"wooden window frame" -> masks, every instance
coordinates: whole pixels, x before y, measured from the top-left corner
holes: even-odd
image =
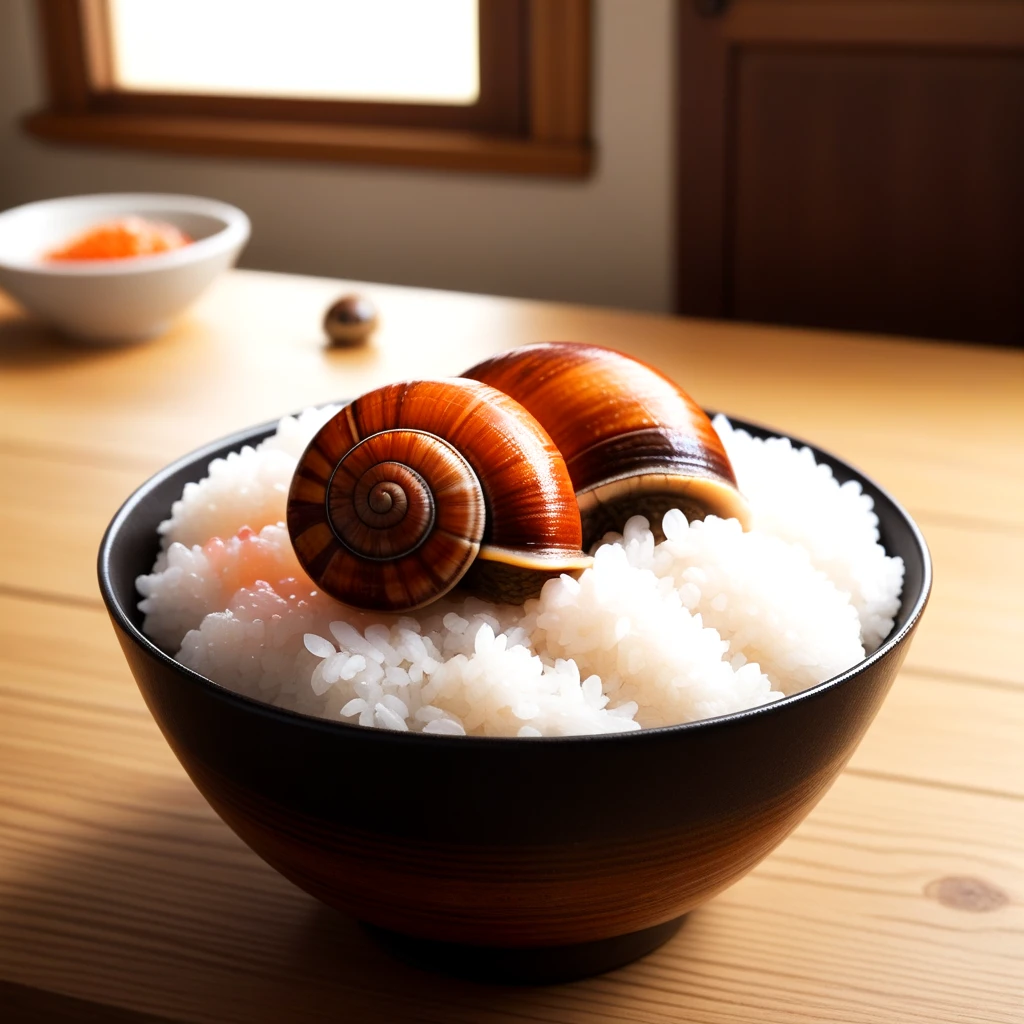
[[[409,166],[470,171],[584,177],[591,171],[593,149],[589,135],[591,20],[591,0],[480,0],[481,100],[469,106],[131,92],[112,88],[107,0],[36,0],[48,89],[48,106],[24,118],[23,127],[31,136],[51,141],[214,156],[277,158]]]

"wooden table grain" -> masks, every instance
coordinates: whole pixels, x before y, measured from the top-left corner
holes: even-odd
[[[0,1013],[3,1020],[619,1022],[1019,1022],[1024,1019],[1024,371],[1024,352],[673,319],[614,311],[237,271],[224,277],[168,335],[148,345],[118,349],[69,347],[0,298]],[[621,347],[665,369],[705,404],[812,440],[848,459],[892,490],[922,525],[936,560],[934,597],[894,690],[846,772],[796,833],[746,879],[692,915],[674,940],[641,962],[584,982],[544,988],[493,988],[425,974],[392,961],[350,921],[320,906],[267,868],[220,822],[192,787],[150,719],[123,660],[98,597],[93,565],[101,531],[119,504],[148,474],[189,449],[232,430],[403,377],[448,375],[503,347],[539,339],[576,339]],[[327,303],[356,286],[381,308],[382,326],[369,348],[325,349],[318,324]]]

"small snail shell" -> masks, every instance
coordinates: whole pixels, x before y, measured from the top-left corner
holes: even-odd
[[[459,379],[399,383],[368,393],[345,407],[320,430],[300,459],[291,483],[287,509],[288,528],[298,559],[312,579],[339,601],[362,609],[398,612],[420,607],[443,595],[465,577],[468,585],[494,599],[518,603],[538,592],[546,578],[591,564],[583,550],[579,512],[564,460],[544,430],[520,404],[483,383]]]
[[[377,327],[378,315],[375,306],[368,298],[355,294],[348,294],[336,301],[327,311],[324,318],[324,329],[333,344],[346,346],[362,344]]]
[[[750,515],[724,448],[707,416],[691,397],[663,374],[624,354],[598,346],[570,343],[542,343],[511,350],[477,364],[463,375],[487,383],[521,402],[540,422],[564,456],[577,496],[583,522],[584,543],[589,546],[609,530],[620,530],[631,514],[646,514],[657,532],[666,510],[679,507],[689,519],[702,519],[709,514],[738,519],[747,527]]]

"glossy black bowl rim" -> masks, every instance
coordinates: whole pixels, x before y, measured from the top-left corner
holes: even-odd
[[[844,460],[794,436],[725,414],[735,429],[749,429],[789,440],[796,448],[808,447],[819,461],[822,457],[845,468],[853,478],[871,487],[888,500],[909,529],[922,557],[922,585],[906,623],[873,653],[845,671],[803,691],[757,707],[697,721],[617,733],[546,737],[445,736],[366,727],[312,716],[271,705],[222,686],[175,660],[137,628],[115,595],[110,570],[112,546],[118,534],[145,496],[168,478],[197,462],[210,461],[226,448],[237,450],[276,429],[279,418],[230,434],[186,454],[146,480],[125,501],[106,528],[98,554],[98,577],[101,594],[111,619],[136,646],[186,681],[212,692],[216,697],[238,705],[242,711],[264,715],[280,722],[329,732],[339,737],[356,733],[365,740],[371,735],[376,742],[403,744],[426,742],[470,750],[525,743],[562,744],[618,744],[644,742],[644,738],[728,727],[732,723],[755,716],[779,715],[798,702],[806,702],[831,689],[852,682],[868,668],[891,654],[915,628],[929,600],[933,577],[931,556],[925,540],[913,517],[886,490]]]

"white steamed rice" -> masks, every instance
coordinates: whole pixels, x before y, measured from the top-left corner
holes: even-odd
[[[453,735],[532,736],[619,732],[700,719],[758,706],[814,685],[856,664],[889,634],[899,603],[904,564],[882,550],[871,499],[854,483],[839,485],[828,468],[784,439],[756,440],[720,416],[714,420],[753,511],[753,527],[745,533],[734,519],[688,523],[678,510],[664,516],[664,541],[657,544],[646,520],[637,515],[597,547],[593,569],[547,582],[538,598],[516,607],[451,595],[415,614],[400,617],[354,612],[318,591],[299,567],[283,524],[288,487],[297,459],[319,427],[338,410],[331,407],[283,419],[272,438],[211,463],[207,479],[188,486],[160,529],[163,547],[152,574],[138,578],[147,633],[186,665],[226,687],[278,706],[321,717],[389,729]]]

